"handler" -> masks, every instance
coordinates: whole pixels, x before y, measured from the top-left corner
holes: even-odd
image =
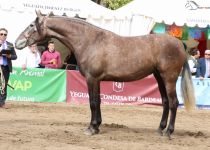
[[[5,105],[5,103],[7,96],[7,86],[10,74],[11,71],[12,73],[12,61],[10,60],[14,60],[17,59],[17,56],[15,51],[14,48],[13,44],[7,41],[6,40],[8,32],[8,30],[4,28],[0,28],[0,77],[1,75],[0,81],[1,85],[0,98],[0,108],[3,108],[8,109],[8,106]]]

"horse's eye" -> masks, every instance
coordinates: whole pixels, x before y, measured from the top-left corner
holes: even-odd
[[[31,24],[30,23],[30,27],[33,27],[35,25]]]

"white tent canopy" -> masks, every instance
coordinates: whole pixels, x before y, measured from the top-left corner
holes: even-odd
[[[175,0],[177,1],[171,0],[135,0],[115,11],[117,13],[122,17],[126,16],[128,17],[136,14],[140,14],[148,17],[152,17],[155,21],[156,22],[163,22],[170,25],[174,23],[178,26],[182,26],[185,24],[190,27],[198,26],[199,27],[207,27],[210,23],[210,0],[196,0],[192,1],[186,0]]]
[[[14,41],[20,33],[28,24],[34,20],[36,16],[35,11],[36,10],[41,10],[42,13],[47,14],[51,12],[51,11],[56,15],[63,15],[64,13],[68,16],[72,17],[76,15],[77,14],[81,17],[88,18],[88,20],[96,19],[103,20],[112,20],[114,15],[113,11],[99,5],[89,0],[61,0],[63,1],[57,0],[8,0],[1,0],[0,7],[0,16],[1,20],[5,20],[0,22],[0,27],[5,27],[9,30],[8,40],[14,42]]]
[[[24,28],[31,22],[36,18],[35,10],[41,10],[42,13],[47,14],[52,11],[55,15],[62,15],[65,13],[67,16],[72,17],[76,15],[76,14],[83,18],[86,18],[86,21],[91,23],[102,28],[109,30],[117,34],[125,36],[141,35],[148,34],[151,30],[154,24],[154,20],[150,17],[146,17],[142,15],[121,18],[119,14],[113,11],[95,3],[90,0],[61,0],[63,1],[57,0],[1,0],[0,7],[0,18],[5,21],[0,23],[0,27],[5,27],[9,30],[8,40],[14,42],[17,37]]]
[[[112,18],[113,16],[113,11],[95,3],[89,0],[41,0],[1,0],[1,4],[0,5],[3,10],[14,10],[19,12],[20,13],[34,13],[34,10],[37,9],[41,10],[44,13],[49,13],[51,10],[54,14],[59,15],[63,15],[64,12],[67,16],[71,16],[72,17],[76,15],[74,14],[77,14],[81,17],[88,18],[88,16],[92,16],[94,18],[102,18],[100,17],[107,18]]]

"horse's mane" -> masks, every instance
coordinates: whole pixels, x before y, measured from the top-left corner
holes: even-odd
[[[114,34],[116,34],[110,31],[97,26],[85,21],[84,19],[77,18],[73,17],[63,16],[52,15],[50,16],[48,17],[51,18],[58,18],[63,19],[67,21],[75,22],[79,24],[81,24],[87,26],[91,28],[93,28],[97,30],[102,30],[106,32],[110,32]]]
[[[39,25],[38,24],[39,20],[38,22],[38,16],[35,20],[35,25],[39,34],[41,33],[41,30]]]

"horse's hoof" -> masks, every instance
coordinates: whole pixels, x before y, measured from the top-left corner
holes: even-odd
[[[159,128],[158,127],[157,132],[160,136],[163,136],[163,133],[161,129]]]
[[[171,135],[172,134],[168,131],[164,134],[169,138],[167,139],[172,140]]]
[[[91,136],[99,133],[99,128],[98,130],[91,128],[87,128],[84,132],[85,135]]]

